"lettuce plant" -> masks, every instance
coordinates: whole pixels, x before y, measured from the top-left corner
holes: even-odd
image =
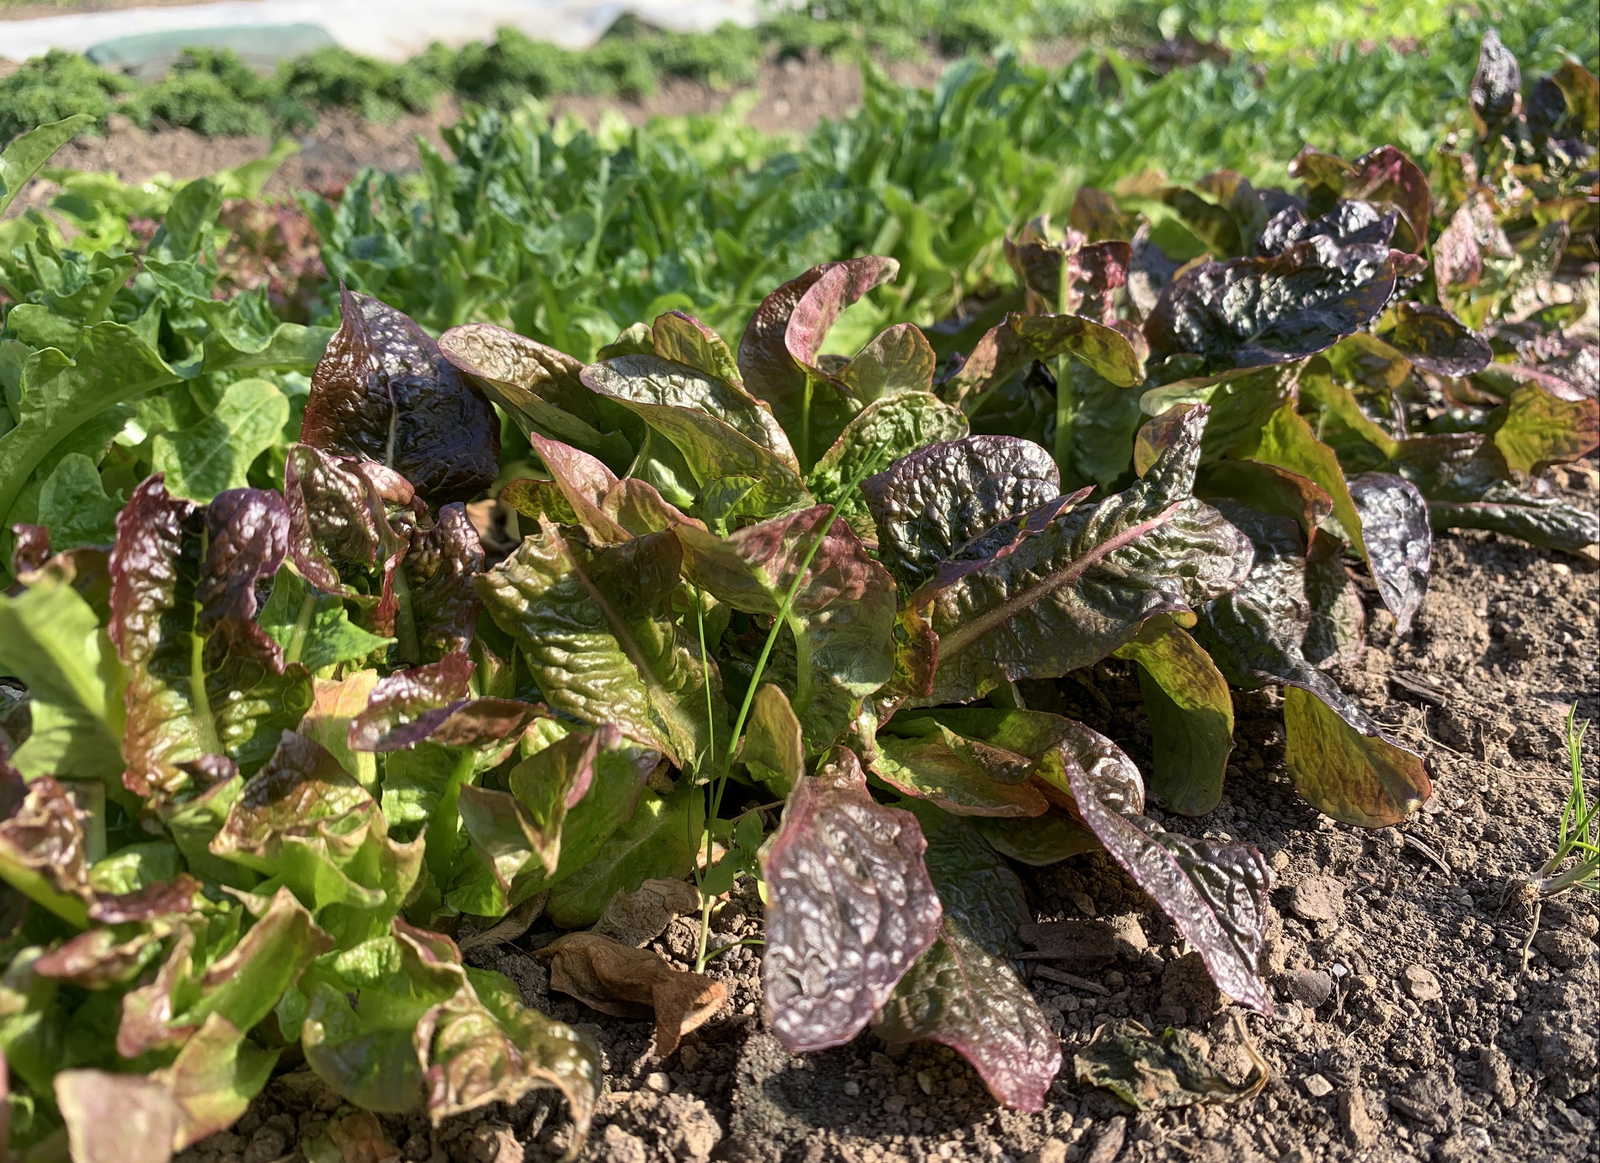
[[[852,303],[889,293],[898,263],[876,255],[818,265],[766,295],[735,342],[678,310],[626,329],[588,362],[492,324],[468,323],[433,339],[398,309],[346,290],[277,480],[228,476],[203,493],[174,487],[206,468],[182,457],[99,505],[104,536],[14,519],[13,587],[0,601],[0,667],[22,683],[0,738],[0,878],[7,907],[0,1017],[15,1140],[114,1158],[129,1133],[178,1149],[235,1120],[291,1046],[332,1091],[366,1110],[450,1115],[548,1086],[565,1094],[578,1150],[600,1093],[600,1050],[588,1036],[527,1007],[509,980],[464,964],[455,934],[535,906],[560,928],[594,925],[613,896],[652,878],[694,878],[707,907],[741,875],[760,879],[768,906],[762,978],[766,1022],[793,1052],[839,1045],[862,1033],[944,1042],[967,1057],[1000,1103],[1039,1110],[1061,1063],[1060,1045],[1019,974],[1018,928],[1030,919],[1017,870],[1103,848],[1166,913],[1230,999],[1270,1014],[1261,961],[1270,874],[1254,847],[1172,832],[1145,809],[1203,816],[1221,797],[1232,735],[1231,687],[1282,686],[1288,774],[1309,804],[1349,825],[1398,824],[1432,793],[1422,759],[1386,736],[1332,675],[1363,648],[1362,570],[1402,635],[1423,602],[1433,529],[1478,525],[1573,549],[1595,541],[1593,518],[1540,491],[1536,472],[1594,449],[1593,347],[1574,338],[1571,263],[1594,248],[1592,205],[1575,196],[1594,142],[1594,78],[1570,68],[1526,100],[1492,41],[1474,93],[1484,137],[1428,174],[1391,146],[1349,161],[1307,149],[1293,163],[1296,189],[1258,189],[1234,174],[1079,192],[1067,232],[1036,221],[1005,242],[1021,305],[960,337],[895,323],[849,355],[830,350],[829,332]],[[57,380],[89,393],[111,367],[166,367],[138,327],[15,306],[6,319],[24,371],[0,454],[25,486],[50,454]],[[1112,658],[1137,672],[1153,740],[1146,773],[1111,739],[1062,713],[1055,681]],[[501,428],[525,441],[531,474],[506,480]],[[205,332],[189,356],[204,374],[214,338]]]

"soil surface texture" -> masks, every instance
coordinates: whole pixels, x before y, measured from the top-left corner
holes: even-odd
[[[1365,585],[1370,644],[1361,662],[1337,675],[1396,737],[1427,757],[1435,794],[1402,828],[1371,832],[1331,822],[1298,798],[1284,772],[1280,696],[1274,691],[1236,693],[1236,747],[1222,805],[1203,819],[1155,816],[1172,831],[1252,842],[1268,857],[1274,877],[1267,963],[1278,1011],[1270,1020],[1229,1006],[1167,920],[1106,855],[1087,855],[1024,874],[1036,920],[1111,927],[1116,951],[1095,965],[1034,960],[1030,985],[1062,1040],[1065,1064],[1040,1115],[1001,1110],[963,1059],[936,1044],[894,1046],[867,1034],[844,1048],[797,1058],[783,1051],[760,1017],[759,947],[743,946],[713,960],[707,972],[726,983],[731,1002],[666,1060],[654,1055],[652,1023],[608,1018],[553,990],[536,951],[556,935],[543,920],[512,944],[475,951],[468,960],[507,973],[532,1005],[594,1034],[606,1052],[606,1087],[583,1159],[596,1163],[938,1163],[947,1159],[988,1163],[1403,1163],[1566,1163],[1599,1159],[1600,920],[1593,901],[1572,893],[1548,903],[1524,973],[1521,960],[1532,917],[1507,886],[1546,860],[1569,782],[1561,728],[1575,699],[1582,718],[1600,715],[1595,564],[1475,531],[1436,538],[1432,585],[1412,632],[1399,642],[1374,590]],[[1200,1034],[1216,1066],[1241,1079],[1250,1065],[1240,1038],[1249,1038],[1272,1069],[1269,1083],[1253,1100],[1143,1114],[1075,1080],[1073,1060],[1099,1026],[1118,1017]],[[425,1116],[381,1116],[382,1143],[365,1142],[362,1156],[443,1163],[554,1163],[571,1144],[562,1101],[539,1091],[513,1107],[493,1106],[431,1128]],[[294,1145],[340,1117],[339,1102],[303,1068],[280,1075],[235,1128],[188,1149],[181,1163],[257,1163],[301,1156]],[[1029,704],[1079,716],[1147,764],[1150,744],[1135,677],[1121,663],[1022,691]],[[718,906],[713,943],[760,936],[760,907],[751,895]],[[680,967],[692,965],[696,928],[682,916],[651,946]],[[1578,503],[1600,504],[1600,476],[1591,464],[1555,471]],[[1590,745],[1586,778],[1600,779]]]
[[[593,128],[606,110],[614,110],[634,125],[643,125],[654,117],[714,113],[735,99],[755,100],[745,119],[750,126],[768,133],[805,133],[825,118],[837,118],[859,107],[863,90],[861,71],[854,62],[816,56],[766,62],[755,85],[723,91],[678,78],[664,77],[655,95],[642,100],[568,96],[551,99],[554,115],[573,114]],[[296,190],[341,188],[363,166],[404,173],[419,168],[418,138],[443,148],[439,130],[459,119],[460,107],[447,96],[428,114],[404,116],[389,122],[368,122],[340,109],[322,113],[316,126],[295,139],[301,149],[278,169],[264,189],[268,197],[286,197]],[[126,118],[113,114],[105,136],[83,134],[62,148],[51,160],[50,166],[92,172],[110,171],[128,183],[161,174],[182,180],[210,174],[263,157],[273,144],[270,138],[251,136],[206,136],[181,128],[142,129]],[[891,62],[883,66],[896,81],[930,88],[948,61],[933,59],[921,62]],[[38,177],[26,185],[6,213],[7,218],[31,208],[45,208],[59,187]],[[0,76],[15,67],[0,60]]]

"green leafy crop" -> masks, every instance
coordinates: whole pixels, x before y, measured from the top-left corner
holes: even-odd
[[[600,1095],[600,1050],[586,1034],[526,1006],[511,981],[466,965],[454,937],[544,913],[558,928],[587,928],[646,881],[694,879],[703,912],[742,875],[762,882],[764,1019],[791,1052],[838,1046],[870,1028],[889,1040],[935,1039],[965,1056],[1000,1103],[1037,1111],[1061,1065],[1060,1044],[1018,972],[1017,929],[1030,918],[1018,871],[1103,848],[1165,912],[1230,999],[1270,1014],[1261,961],[1271,876],[1255,848],[1169,831],[1145,807],[1202,816],[1222,797],[1232,734],[1231,687],[1282,687],[1287,768],[1301,796],[1334,819],[1373,829],[1402,822],[1432,794],[1428,773],[1332,676],[1364,647],[1362,571],[1401,635],[1424,600],[1435,528],[1484,527],[1569,551],[1600,541],[1595,518],[1548,491],[1538,474],[1596,448],[1595,347],[1568,327],[1592,314],[1597,81],[1574,63],[1525,87],[1515,58],[1490,36],[1469,93],[1478,133],[1423,167],[1394,145],[1353,158],[1302,149],[1283,188],[1223,170],[1183,184],[1154,173],[1076,189],[1061,231],[1042,218],[1000,235],[951,211],[943,245],[1011,272],[980,310],[925,329],[901,317],[958,287],[960,270],[918,301],[903,288],[941,269],[931,240],[746,286],[708,325],[648,280],[695,240],[667,238],[663,201],[695,187],[692,145],[671,154],[680,184],[656,190],[584,143],[549,156],[480,120],[459,130],[460,167],[429,157],[430,215],[477,214],[481,265],[464,263],[442,224],[407,261],[373,192],[313,208],[343,239],[329,265],[455,322],[436,337],[392,301],[344,286],[335,332],[277,323],[263,292],[216,299],[219,186],[184,185],[142,248],[73,252],[35,215],[0,271],[10,301],[0,339],[0,494],[14,583],[0,599],[0,670],[15,682],[0,744],[1,1044],[17,1144],[111,1159],[131,1125],[162,1154],[236,1120],[288,1052],[354,1106],[442,1118],[546,1086],[565,1095],[577,1152]],[[1110,738],[1065,714],[1062,681],[1115,657],[1137,671],[1154,746],[1145,772]],[[620,319],[578,298],[611,265],[603,224],[628,214],[638,240],[661,228]],[[661,1052],[723,999],[699,977],[667,972],[694,997],[656,1003]],[[0,181],[14,190],[77,125],[52,124],[0,154]],[[710,246],[753,255],[758,216],[715,193],[731,222]],[[999,72],[955,74],[940,99],[979,109]],[[464,181],[475,150],[502,180],[486,213]],[[449,317],[489,303],[525,330]],[[538,283],[517,250],[571,263]],[[556,959],[605,946],[593,933],[549,946]],[[553,972],[552,984],[604,1007],[612,1000]],[[915,155],[883,160],[914,185]]]

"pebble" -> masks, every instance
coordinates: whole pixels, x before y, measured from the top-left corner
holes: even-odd
[[[935,1080],[933,1074],[927,1070],[919,1070],[916,1075],[916,1080],[919,1088],[924,1095],[932,1096],[934,1092]]]
[[[660,1093],[668,1093],[671,1089],[671,1082],[669,1077],[666,1073],[657,1071],[647,1075],[644,1080],[644,1084],[647,1089]]]
[[[1304,920],[1319,922],[1330,922],[1338,920],[1344,911],[1344,886],[1338,881],[1329,877],[1314,876],[1304,879],[1291,891],[1290,908],[1294,914]]]
[[[886,1098],[883,1103],[883,1110],[890,1115],[898,1115],[903,1111],[908,1102],[904,1095],[894,1094]]]
[[[1320,970],[1295,970],[1285,974],[1285,986],[1290,996],[1310,1008],[1315,1009],[1329,1000],[1333,991],[1333,979],[1329,974]]]
[[[1304,1084],[1307,1091],[1313,1098],[1323,1098],[1334,1092],[1334,1087],[1322,1074],[1312,1074],[1306,1078]]]
[[[1419,965],[1411,965],[1403,969],[1401,975],[1406,993],[1415,1001],[1427,1001],[1439,999],[1442,995],[1442,989],[1436,977],[1427,969]]]
[[[859,1096],[861,1092],[861,1087],[859,1083],[853,1080],[847,1080],[843,1085],[843,1092],[846,1096],[853,1097]]]
[[[1068,1145],[1063,1139],[1051,1138],[1045,1141],[1038,1153],[1038,1163],[1066,1163],[1068,1149]]]

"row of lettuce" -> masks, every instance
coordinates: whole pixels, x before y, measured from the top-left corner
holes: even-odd
[[[506,978],[465,965],[452,936],[538,901],[559,928],[593,925],[615,893],[689,874],[707,895],[759,877],[767,901],[764,1018],[791,1051],[837,1046],[864,1031],[955,1046],[1004,1104],[1038,1110],[1061,1063],[1060,1044],[1018,973],[1018,926],[1031,919],[1017,870],[1104,848],[1167,913],[1229,998],[1270,1013],[1261,960],[1270,876],[1256,849],[1167,829],[1144,809],[1203,816],[1223,795],[1234,724],[1230,688],[1282,687],[1287,770],[1301,796],[1334,819],[1371,828],[1400,823],[1432,793],[1423,760],[1386,734],[1332,676],[1364,648],[1363,572],[1401,635],[1426,595],[1433,530],[1481,527],[1568,552],[1600,541],[1594,512],[1568,503],[1543,472],[1595,450],[1596,78],[1573,62],[1524,87],[1515,58],[1490,36],[1471,87],[1472,139],[1423,168],[1393,145],[1348,160],[1307,147],[1291,162],[1292,190],[1217,171],[1188,186],[1153,178],[1075,190],[1064,229],[1039,219],[996,240],[1010,283],[933,282],[935,243],[815,265],[732,316],[748,288],[703,321],[667,303],[584,317],[568,347],[543,341],[570,296],[549,285],[534,310],[478,265],[432,257],[341,270],[377,294],[344,290],[337,330],[279,320],[265,290],[219,298],[222,186],[186,184],[137,247],[63,248],[42,226],[0,262],[9,305],[0,339],[0,503],[13,584],[0,603],[5,960],[0,1011],[14,1145],[115,1158],[132,1126],[157,1159],[233,1122],[290,1050],[346,1102],[371,1111],[449,1115],[553,1085],[566,1095],[579,1148],[602,1085],[597,1045],[528,1006]],[[1055,712],[1054,680],[1115,657],[1137,670],[1152,741],[1144,773],[1113,740]],[[514,218],[561,184],[461,188],[473,160],[539,140],[485,119],[459,130],[466,160],[425,170],[438,194],[412,221],[442,240],[463,205]],[[641,238],[673,191],[613,187],[589,181],[588,223],[627,212]],[[19,138],[0,159],[11,193],[78,127],[64,122]],[[558,245],[606,246],[600,229],[539,247],[525,224],[502,240],[531,270]],[[906,319],[957,295],[968,309],[927,328]],[[369,214],[378,185],[327,214]],[[734,238],[716,238],[718,268],[739,270]],[[976,75],[964,73],[935,96],[948,107]]]

